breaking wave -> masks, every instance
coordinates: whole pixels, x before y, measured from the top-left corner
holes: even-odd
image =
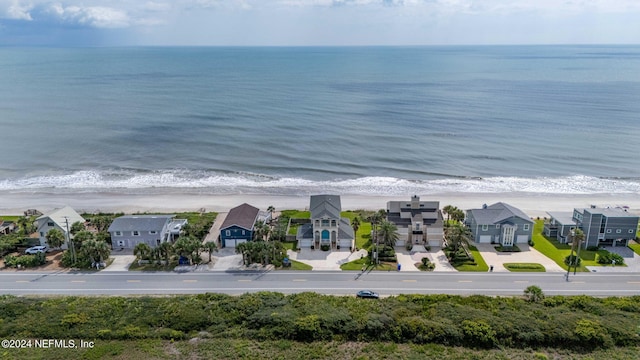
[[[640,179],[630,178],[602,178],[579,175],[563,177],[542,177],[538,178],[506,177],[471,178],[448,177],[420,180],[403,179],[392,177],[367,177],[327,180],[315,180],[292,177],[279,177],[249,173],[226,173],[214,171],[172,170],[142,172],[134,170],[94,171],[87,170],[62,174],[42,175],[11,179],[0,180],[0,191],[41,193],[77,193],[100,192],[145,193],[168,191],[209,194],[257,194],[302,195],[316,193],[328,193],[366,195],[395,195],[441,193],[511,193],[518,192],[548,194],[623,194],[640,193]]]

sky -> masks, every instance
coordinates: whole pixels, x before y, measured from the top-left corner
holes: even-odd
[[[464,45],[487,44],[640,44],[640,0],[152,0],[76,0],[60,1],[38,0],[0,0],[0,45],[5,46],[224,46],[338,46],[361,45]]]

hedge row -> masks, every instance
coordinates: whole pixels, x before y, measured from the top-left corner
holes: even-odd
[[[607,348],[615,346],[639,346],[640,296],[624,298],[561,297],[548,297],[538,302],[529,302],[519,298],[466,297],[443,295],[404,295],[382,299],[377,301],[303,293],[286,296],[282,294],[264,292],[236,296],[215,294],[163,297],[64,297],[46,298],[0,297],[0,338],[25,338],[142,339],[147,338],[180,339],[196,336],[199,331],[206,331],[214,337],[242,339],[271,340],[287,339],[299,341],[381,341],[442,344],[484,348],[505,347],[547,347],[577,349]]]

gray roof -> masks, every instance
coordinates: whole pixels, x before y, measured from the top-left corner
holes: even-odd
[[[259,209],[248,204],[245,203],[230,210],[221,227],[221,230],[235,225],[249,230],[253,229],[255,223],[259,213]]]
[[[582,210],[581,213],[584,213],[585,210],[592,214],[601,214],[607,217],[638,217],[638,215],[630,213],[620,208],[586,208],[577,210]]]
[[[109,232],[120,231],[162,231],[166,223],[176,215],[126,215],[114,219],[108,230]]]
[[[318,218],[326,216],[332,218],[340,218],[341,206],[341,201],[339,195],[312,195],[310,198],[310,206],[311,218]]]
[[[575,221],[573,219],[573,212],[547,212],[547,213],[551,218],[555,219],[556,222],[562,225],[575,225]]]
[[[517,217],[527,221],[533,223],[525,213],[518,209],[508,204],[501,202],[499,202],[482,209],[475,209],[469,210],[477,224],[495,224],[503,222],[503,221],[512,217]]]
[[[338,229],[338,239],[354,239],[354,234],[353,229],[348,218],[340,218],[340,225]],[[298,227],[297,237],[304,239],[313,239],[313,227],[312,223],[305,223]]]

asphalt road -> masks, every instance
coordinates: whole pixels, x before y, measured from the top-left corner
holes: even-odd
[[[274,291],[284,293],[294,293],[310,291],[326,294],[351,295],[361,289],[374,290],[384,296],[406,293],[427,294],[449,294],[468,295],[473,294],[510,296],[522,294],[524,289],[531,285],[538,285],[548,295],[565,295],[620,296],[640,295],[640,273],[607,274],[579,273],[566,282],[565,273],[426,273],[373,272],[362,274],[355,272],[321,272],[275,271],[263,273],[234,272],[176,273],[110,272],[99,273],[42,272],[7,272],[0,274],[0,294],[25,295],[103,295],[190,294],[210,292],[233,294],[262,291]]]

